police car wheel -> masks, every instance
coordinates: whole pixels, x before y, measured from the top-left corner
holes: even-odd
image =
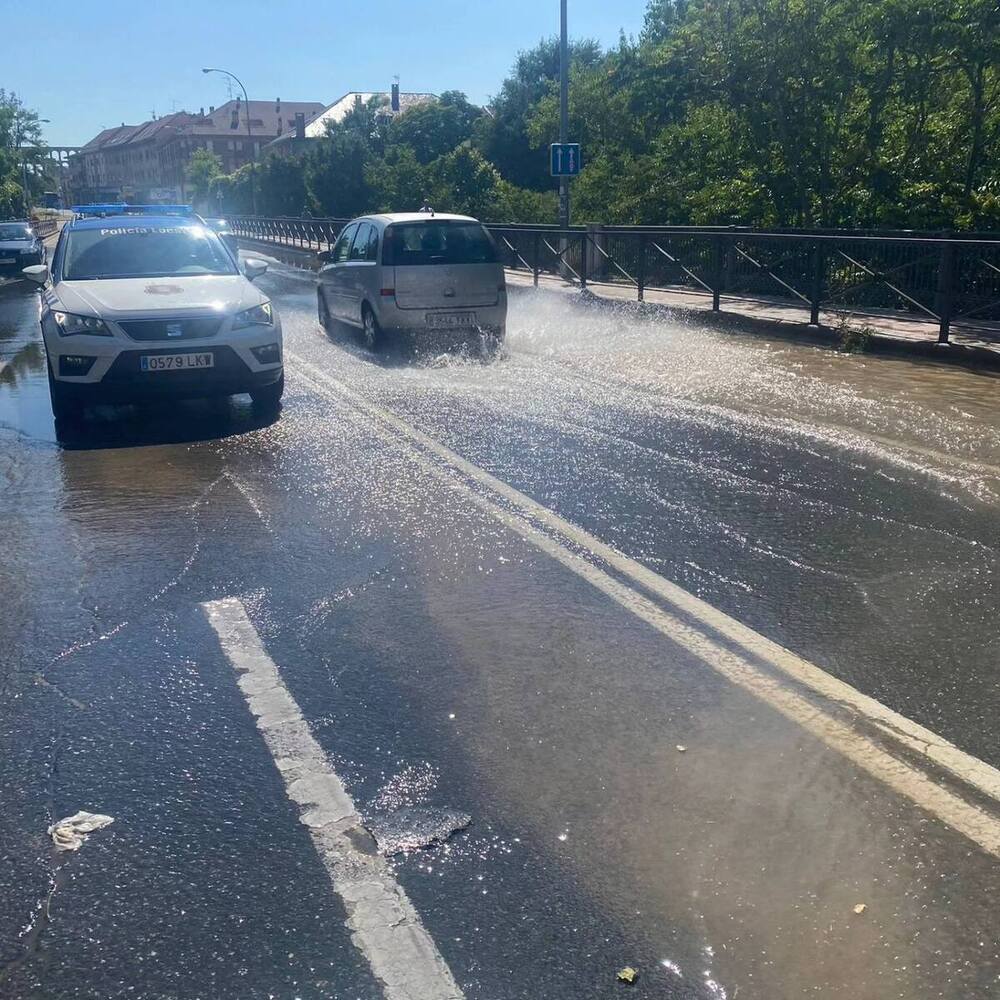
[[[284,376],[282,373],[277,382],[267,386],[252,390],[250,394],[252,402],[257,406],[264,408],[271,408],[277,406],[282,397],[284,389]]]
[[[83,408],[79,400],[69,395],[65,387],[59,384],[54,378],[50,369],[48,369],[48,378],[52,413],[57,422],[71,422],[82,418]]]

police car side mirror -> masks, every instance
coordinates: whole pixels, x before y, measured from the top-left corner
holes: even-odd
[[[49,279],[49,269],[47,265],[41,264],[27,267],[22,269],[22,274],[29,280],[41,286],[46,284]]]
[[[255,258],[247,258],[244,263],[244,273],[247,278],[252,281],[264,274],[268,268],[268,263],[263,260]]]
[[[318,260],[323,264],[327,264],[331,262],[333,257],[333,253],[332,248],[318,252]]]

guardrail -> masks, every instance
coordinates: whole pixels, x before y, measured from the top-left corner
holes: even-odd
[[[822,311],[893,312],[935,321],[939,343],[947,343],[953,323],[989,329],[1000,321],[1000,236],[902,233],[762,231],[729,227],[635,227],[590,225],[563,230],[558,227],[514,224],[487,224],[509,269],[530,272],[536,285],[541,275],[554,275],[585,289],[590,283],[631,287],[641,302],[649,290],[696,292],[710,298],[712,311],[720,311],[722,296],[799,305],[816,326]],[[233,229],[239,236],[317,251],[330,248],[347,219],[230,217]]]
[[[232,231],[238,236],[310,250],[320,251],[332,247],[340,231],[350,219],[318,218],[239,216],[227,216]]]
[[[39,219],[31,222],[31,227],[36,236],[43,238],[56,232],[58,228],[58,220],[54,219]]]

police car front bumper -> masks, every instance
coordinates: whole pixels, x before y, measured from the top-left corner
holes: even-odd
[[[197,354],[212,353],[213,367],[178,371],[146,371],[141,368],[141,357],[181,353],[173,349],[121,351],[99,381],[84,381],[85,376],[68,377],[64,373],[73,369],[86,367],[87,361],[80,365],[77,360],[89,358],[83,350],[59,358],[53,366],[61,393],[82,403],[110,402],[139,402],[149,399],[176,398],[194,398],[231,395],[255,391],[276,384],[283,376],[283,366],[278,364],[252,372],[231,346],[221,345],[210,349],[198,349]]]
[[[282,337],[280,323],[276,320],[273,326],[254,326],[238,331],[221,331],[220,335],[167,344],[160,340],[140,343],[115,331],[112,336],[61,335],[50,314],[42,320],[43,335],[52,375],[65,397],[86,401],[133,402],[147,398],[217,396],[250,392],[275,384],[283,375]],[[141,359],[171,355],[211,355],[211,366],[168,370],[151,370]]]

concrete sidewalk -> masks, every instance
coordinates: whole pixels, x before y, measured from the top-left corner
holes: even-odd
[[[870,330],[869,349],[910,353],[980,366],[1000,368],[1000,323],[952,324],[949,345],[938,345],[938,322],[899,312],[870,310],[847,311],[821,310],[819,327],[810,325],[808,309],[777,298],[748,298],[722,295],[719,313],[712,313],[712,298],[709,293],[686,290],[645,288],[643,303],[637,302],[635,287],[616,283],[588,281],[585,293],[597,299],[688,314],[702,322],[749,329],[759,332],[838,343],[845,325],[854,330]],[[582,293],[578,285],[550,275],[540,275],[537,287],[576,294]],[[530,272],[506,269],[508,285],[530,288],[534,282]]]

